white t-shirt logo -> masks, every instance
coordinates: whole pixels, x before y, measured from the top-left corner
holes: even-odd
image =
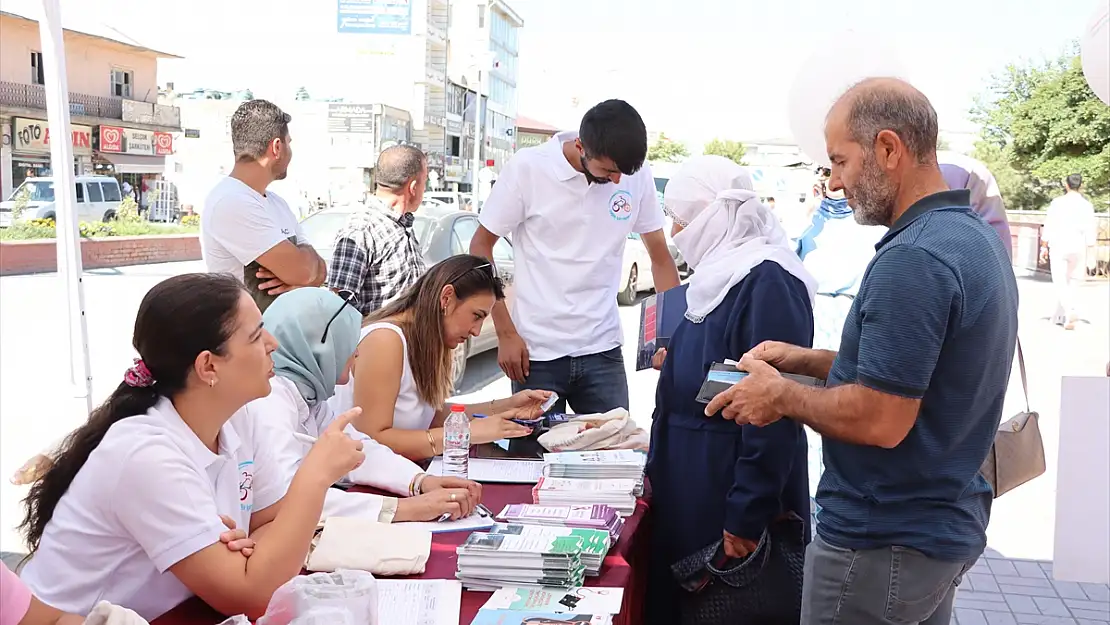
[[[610,209],[609,213],[612,218],[618,221],[623,221],[628,220],[631,216],[633,204],[632,196],[628,191],[622,190],[618,190],[610,197]]]
[[[239,486],[240,494],[240,501],[241,511],[250,512],[253,506],[252,490],[254,465],[253,461],[245,461],[238,464],[240,480]]]

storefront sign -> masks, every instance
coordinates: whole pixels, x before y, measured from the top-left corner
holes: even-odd
[[[461,136],[462,132],[462,122],[460,121],[448,119],[447,124],[447,132],[452,135]]]
[[[51,135],[49,126],[45,121],[20,118],[13,118],[13,153],[40,153],[49,154],[51,148],[50,139]],[[92,127],[71,124],[73,152],[78,155],[89,155],[92,151]]]
[[[547,142],[553,135],[542,134],[520,131],[517,135],[517,150],[521,149],[538,146]]]
[[[374,134],[374,116],[373,105],[337,104],[333,103],[328,105],[328,132],[333,133],[343,133]]]
[[[412,8],[409,0],[338,0],[337,21],[337,32],[342,33],[371,34],[389,34],[410,35],[412,28]]]
[[[99,129],[99,152],[153,156],[158,155],[168,155],[173,153],[173,142],[171,133],[167,133],[144,130],[101,125]]]

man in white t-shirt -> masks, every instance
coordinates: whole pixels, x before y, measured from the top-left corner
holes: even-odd
[[[527,388],[558,392],[560,400],[552,410],[562,413],[568,403],[575,414],[600,413],[619,407],[628,408],[628,389],[622,350],[622,335],[616,297],[622,282],[623,253],[629,234],[639,234],[650,256],[656,290],[663,291],[679,284],[679,276],[664,235],[665,218],[658,204],[653,176],[644,163],[647,150],[646,127],[636,110],[624,101],[610,100],[597,105],[584,115],[579,133],[559,133],[544,145],[519,151],[506,165],[480,212],[481,225],[471,241],[470,253],[492,259],[494,245],[500,237],[511,238],[515,257],[514,301],[511,316],[503,302],[492,310],[499,341],[499,364],[513,382],[514,392]]]
[[[1048,245],[1052,279],[1057,291],[1057,309],[1053,316],[1053,322],[1070,330],[1074,329],[1077,318],[1075,288],[1086,270],[1087,249],[1095,244],[1096,230],[1093,205],[1080,193],[1083,177],[1079,174],[1071,174],[1065,180],[1066,194],[1051,201],[1041,237]]]
[[[231,119],[231,133],[236,162],[230,175],[219,182],[206,198],[201,216],[200,236],[203,256],[209,272],[229,273],[244,281],[263,312],[275,296],[300,286],[320,286],[326,278],[326,264],[309,243],[287,202],[267,188],[273,181],[285,179],[292,156],[289,131],[290,116],[275,105],[264,100],[251,100],[240,106]]]

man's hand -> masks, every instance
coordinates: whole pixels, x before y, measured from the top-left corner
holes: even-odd
[[[263,281],[258,286],[259,290],[263,291],[272,296],[276,296],[292,290],[298,287],[288,285],[270,271],[264,268],[260,268],[256,273],[256,277]]]
[[[529,355],[527,347],[522,337],[516,332],[498,337],[498,364],[510,380],[521,383],[525,382],[529,374]]]
[[[656,370],[661,371],[663,367],[667,353],[667,351],[665,348],[661,348],[653,355],[652,362],[652,367]]]
[[[734,420],[738,424],[751,424],[763,427],[777,421],[784,416],[775,409],[778,396],[785,381],[776,369],[766,362],[748,353],[741,360],[737,368],[749,374],[736,384],[714,397],[704,411],[708,417],[720,412],[725,419]]]
[[[230,551],[239,552],[245,557],[251,557],[255,544],[254,540],[248,537],[246,531],[238,529],[235,521],[229,517],[224,515],[220,515],[220,519],[229,531],[222,533],[220,537],[221,542],[225,544]]]
[[[723,547],[726,555],[732,558],[744,558],[754,553],[758,547],[758,543],[732,535],[728,531],[724,531],[723,540]]]
[[[805,374],[805,349],[791,344],[774,341],[764,341],[749,351],[746,355],[770,365],[780,372],[795,374]]]

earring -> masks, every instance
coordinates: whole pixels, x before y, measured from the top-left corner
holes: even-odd
[[[209,383],[210,388],[212,388],[216,385],[217,381],[216,379],[211,379],[210,378]]]

